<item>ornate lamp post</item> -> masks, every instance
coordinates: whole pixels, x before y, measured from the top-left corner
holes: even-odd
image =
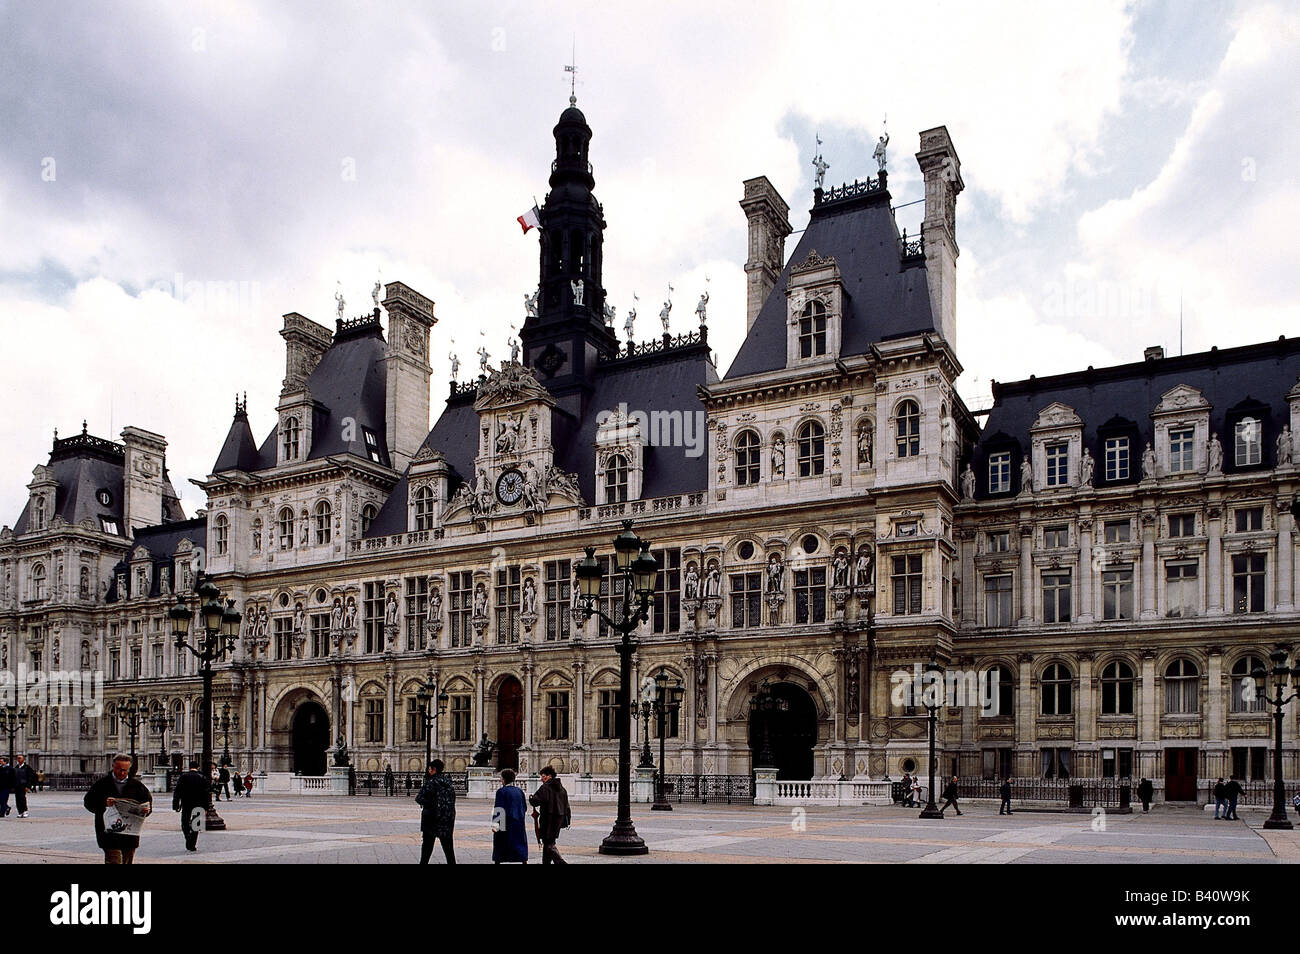
[[[237,712],[232,718],[229,703],[224,703],[220,716],[214,714],[213,727],[214,731],[223,732],[223,753],[220,764],[224,767],[232,764],[229,752],[229,735],[232,730],[238,733],[239,719]]]
[[[423,725],[426,744],[426,768],[431,760],[431,748],[434,731],[438,717],[446,712],[446,705],[450,695],[440,689],[431,671],[425,681],[416,692],[417,708]]]
[[[613,542],[615,557],[614,570],[623,577],[623,597],[618,619],[611,619],[597,606],[603,574],[593,546],[586,548],[586,557],[576,567],[580,593],[580,610],[585,620],[595,615],[622,636],[616,648],[620,657],[620,687],[617,716],[619,756],[618,814],[611,833],[601,842],[600,853],[612,855],[638,855],[648,853],[648,848],[635,830],[630,809],[631,761],[630,741],[631,725],[631,657],[637,646],[631,635],[640,622],[648,620],[658,563],[649,550],[649,541],[643,541],[632,532],[632,521],[623,521],[623,531]]]
[[[119,708],[119,718],[125,721],[128,729],[130,742],[131,773],[135,774],[137,769],[136,748],[136,741],[139,730],[150,721],[147,700],[140,700],[132,693]]]
[[[649,723],[654,711],[654,696],[647,697],[643,694],[638,707],[643,724],[643,745],[638,768],[654,768],[654,763],[650,740]]]
[[[668,684],[667,671],[661,669],[655,678],[656,692],[654,706],[657,716],[659,744],[659,768],[656,774],[656,798],[651,810],[672,811],[672,805],[667,802],[665,795],[665,748],[666,722],[668,714],[679,709],[684,693],[680,680],[676,680],[671,688]]]
[[[923,704],[928,712],[929,743],[928,790],[928,802],[919,817],[925,819],[942,819],[943,815],[936,805],[935,798],[936,738],[937,711],[942,707],[942,691],[937,691],[932,696],[923,689],[922,696]],[[930,688],[942,685],[943,668],[932,659],[925,668],[926,673],[933,674]]]
[[[196,582],[197,611],[200,630],[195,632],[193,644],[187,638],[195,613],[186,602],[184,593],[178,592],[176,605],[169,611],[176,649],[187,650],[199,660],[199,673],[203,682],[203,718],[202,763],[206,773],[212,764],[212,730],[213,661],[221,660],[233,652],[242,617],[234,608],[234,600],[228,600],[225,609],[220,603],[221,592],[206,575],[200,574]],[[225,822],[214,810],[209,792],[206,809],[206,829],[213,831],[226,830]]]
[[[1283,780],[1282,737],[1284,707],[1291,701],[1300,697],[1300,692],[1293,692],[1288,696],[1284,696],[1289,676],[1296,680],[1296,684],[1300,684],[1300,660],[1295,668],[1287,668],[1287,652],[1278,648],[1269,655],[1274,665],[1270,673],[1262,669],[1256,669],[1251,673],[1262,694],[1263,701],[1274,708],[1274,785],[1272,813],[1262,826],[1267,829],[1291,830],[1294,826],[1287,816],[1285,789]],[[1274,698],[1268,699],[1266,686],[1269,675],[1273,677]]]
[[[175,718],[166,714],[166,709],[161,709],[149,716],[149,725],[153,732],[159,736],[159,743],[158,764],[164,767],[164,772],[167,758],[165,740],[165,735],[168,730],[175,728]]]
[[[27,712],[16,705],[8,705],[0,709],[0,732],[5,732],[8,736],[9,764],[13,766],[15,757],[15,739],[17,734],[25,725],[27,717]]]

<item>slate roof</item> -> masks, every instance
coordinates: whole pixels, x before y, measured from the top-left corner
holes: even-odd
[[[137,546],[144,546],[151,554],[153,565],[150,575],[150,596],[162,595],[160,588],[159,568],[171,565],[174,555],[182,540],[189,539],[195,546],[206,547],[207,517],[203,516],[191,519],[136,529],[127,558],[115,565],[106,598],[108,602],[115,602],[118,598],[116,583],[116,574],[119,570],[131,573],[129,559]],[[128,575],[128,586],[133,585],[133,575]]]
[[[237,410],[229,432],[212,470],[213,474],[228,470],[254,471],[260,468],[260,454],[252,433],[246,412],[242,408]]]
[[[726,375],[727,380],[786,367],[786,290],[791,268],[804,262],[814,250],[822,257],[834,257],[840,269],[845,294],[841,354],[847,356],[865,354],[872,344],[891,338],[940,329],[930,303],[924,259],[910,259],[904,267],[900,252],[900,236],[891,207],[889,191],[882,189],[864,196],[827,202],[812,207],[809,223],[748,333]]]

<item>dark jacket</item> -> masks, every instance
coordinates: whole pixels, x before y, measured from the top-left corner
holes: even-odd
[[[97,780],[86,793],[83,801],[84,807],[95,815],[95,827],[97,844],[104,850],[121,850],[138,848],[139,836],[128,836],[105,831],[103,818],[108,798],[124,798],[152,804],[152,795],[137,777],[132,776],[127,779],[119,796],[113,776],[109,773]]]
[[[949,781],[942,792],[941,798],[945,800],[956,799],[958,794],[958,788],[956,783]]]
[[[1244,787],[1234,778],[1224,784],[1224,797],[1234,800],[1244,793]]]
[[[12,766],[7,764],[0,768],[0,791],[11,791],[14,787],[14,772]]]
[[[416,802],[422,807],[421,822],[421,831],[445,838],[451,836],[454,828],[456,794],[451,780],[445,773],[439,772],[425,780],[420,792],[416,795]]]
[[[1138,795],[1140,800],[1149,801],[1153,798],[1154,790],[1153,783],[1149,780],[1142,780],[1137,789]]]
[[[493,862],[527,862],[528,842],[526,821],[527,811],[526,797],[523,791],[513,784],[503,785],[496,792],[493,817],[500,830],[495,830],[493,834]]]
[[[543,841],[557,841],[561,829],[569,826],[571,818],[567,793],[558,776],[552,776],[551,781],[543,783],[529,799],[529,803],[538,808],[540,814],[538,827]]]
[[[1225,798],[1225,787],[1224,783],[1220,781],[1215,784],[1213,788],[1213,796],[1216,800]]]
[[[28,764],[19,765],[15,764],[12,767],[13,779],[12,790],[17,790],[21,788],[31,788],[35,786],[37,781],[36,774]]]
[[[1003,799],[1010,800],[1012,792],[1010,781],[1004,781],[1000,787],[1000,794]]]
[[[183,810],[187,812],[193,808],[207,805],[210,793],[209,787],[203,775],[198,770],[192,770],[182,773],[177,779],[173,796],[173,810]]]

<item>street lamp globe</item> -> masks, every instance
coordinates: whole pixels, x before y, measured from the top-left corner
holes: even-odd
[[[578,580],[580,595],[583,600],[593,600],[599,597],[601,582],[603,574],[599,563],[595,557],[595,547],[586,547],[586,557],[577,566],[575,570]]]
[[[178,645],[186,639],[192,618],[192,612],[186,604],[182,595],[178,594],[176,604],[169,610],[168,615],[172,622],[173,634]]]
[[[617,536],[613,542],[615,553],[616,566],[619,571],[627,570],[642,547],[641,541],[632,530],[633,522],[627,519],[623,524],[623,531]]]
[[[641,545],[640,553],[631,564],[636,592],[640,595],[648,595],[653,593],[655,580],[658,569],[658,562],[649,550],[649,541],[644,541]]]

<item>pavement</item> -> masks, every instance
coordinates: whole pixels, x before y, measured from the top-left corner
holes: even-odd
[[[615,818],[614,804],[572,804],[573,826],[561,834],[560,851],[570,863],[617,863],[772,864],[858,862],[902,863],[1135,864],[1268,863],[1300,861],[1300,832],[1262,832],[1264,812],[1235,822],[1217,821],[1198,809],[1156,808],[1148,815],[1079,815],[1023,812],[1000,817],[993,806],[973,805],[942,820],[919,820],[916,810],[899,807],[767,807],[681,803],[670,812],[653,812],[645,805],[633,806],[633,822],[652,851],[635,858],[611,858],[596,851]],[[419,810],[410,797],[359,796],[347,797],[259,796],[216,805],[229,829],[201,834],[198,853],[187,854],[169,796],[163,795],[143,834],[136,863],[209,863],[409,864],[419,860]],[[103,863],[94,839],[92,818],[81,805],[82,793],[44,792],[30,795],[30,818],[0,818],[0,863]],[[491,862],[490,801],[462,799],[458,804],[455,849],[459,863]],[[530,864],[541,861],[536,842],[530,844]],[[442,863],[441,849],[435,848],[433,863]]]

